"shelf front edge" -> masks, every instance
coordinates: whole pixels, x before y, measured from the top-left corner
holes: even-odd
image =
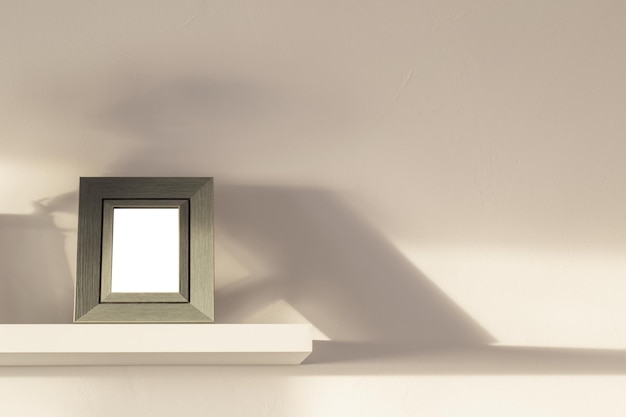
[[[30,324],[22,325],[0,325],[0,366],[116,365],[299,365],[312,351],[312,327],[307,324]]]

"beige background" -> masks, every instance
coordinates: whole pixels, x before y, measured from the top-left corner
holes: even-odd
[[[1,1],[0,9],[0,323],[62,323],[71,322],[76,243],[78,176],[215,176],[218,322],[311,322],[316,328],[316,350],[307,364],[294,368],[0,368],[0,414],[13,416],[210,415],[257,416],[404,415],[624,416],[626,380],[626,259],[623,255],[626,244],[626,5],[621,1],[170,1]]]

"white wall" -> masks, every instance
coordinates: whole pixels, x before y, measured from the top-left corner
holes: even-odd
[[[0,321],[7,323],[71,322],[75,262],[78,176],[212,176],[216,177],[217,320],[221,322],[312,322],[320,339],[308,364],[293,368],[148,367],[0,369],[0,416],[208,415],[263,416],[394,415],[621,416],[625,414],[626,336],[626,185],[626,7],[622,1],[230,1],[4,1],[0,5]]]

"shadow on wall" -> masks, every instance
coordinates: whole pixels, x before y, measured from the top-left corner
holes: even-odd
[[[73,280],[65,252],[65,231],[55,225],[51,213],[56,211],[56,204],[67,199],[65,195],[53,201],[35,202],[33,214],[0,214],[0,263],[2,270],[0,277],[0,323],[71,323],[73,319]]]
[[[236,258],[248,262],[245,266],[250,272],[250,278],[220,290],[216,296],[216,318],[233,322],[279,299],[284,299],[333,341],[316,345],[316,361],[340,360],[357,356],[389,356],[430,348],[455,348],[487,345],[495,341],[383,237],[345,206],[338,197],[329,192],[310,188],[223,186],[216,191],[217,237]]]

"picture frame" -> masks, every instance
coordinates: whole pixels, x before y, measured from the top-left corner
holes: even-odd
[[[77,265],[76,277],[74,319],[75,323],[147,323],[151,322],[172,323],[214,322],[213,181],[212,177],[80,177],[79,197]],[[113,226],[114,210],[120,208],[174,208],[178,210],[178,275],[178,292],[112,292],[111,287],[112,280]]]

